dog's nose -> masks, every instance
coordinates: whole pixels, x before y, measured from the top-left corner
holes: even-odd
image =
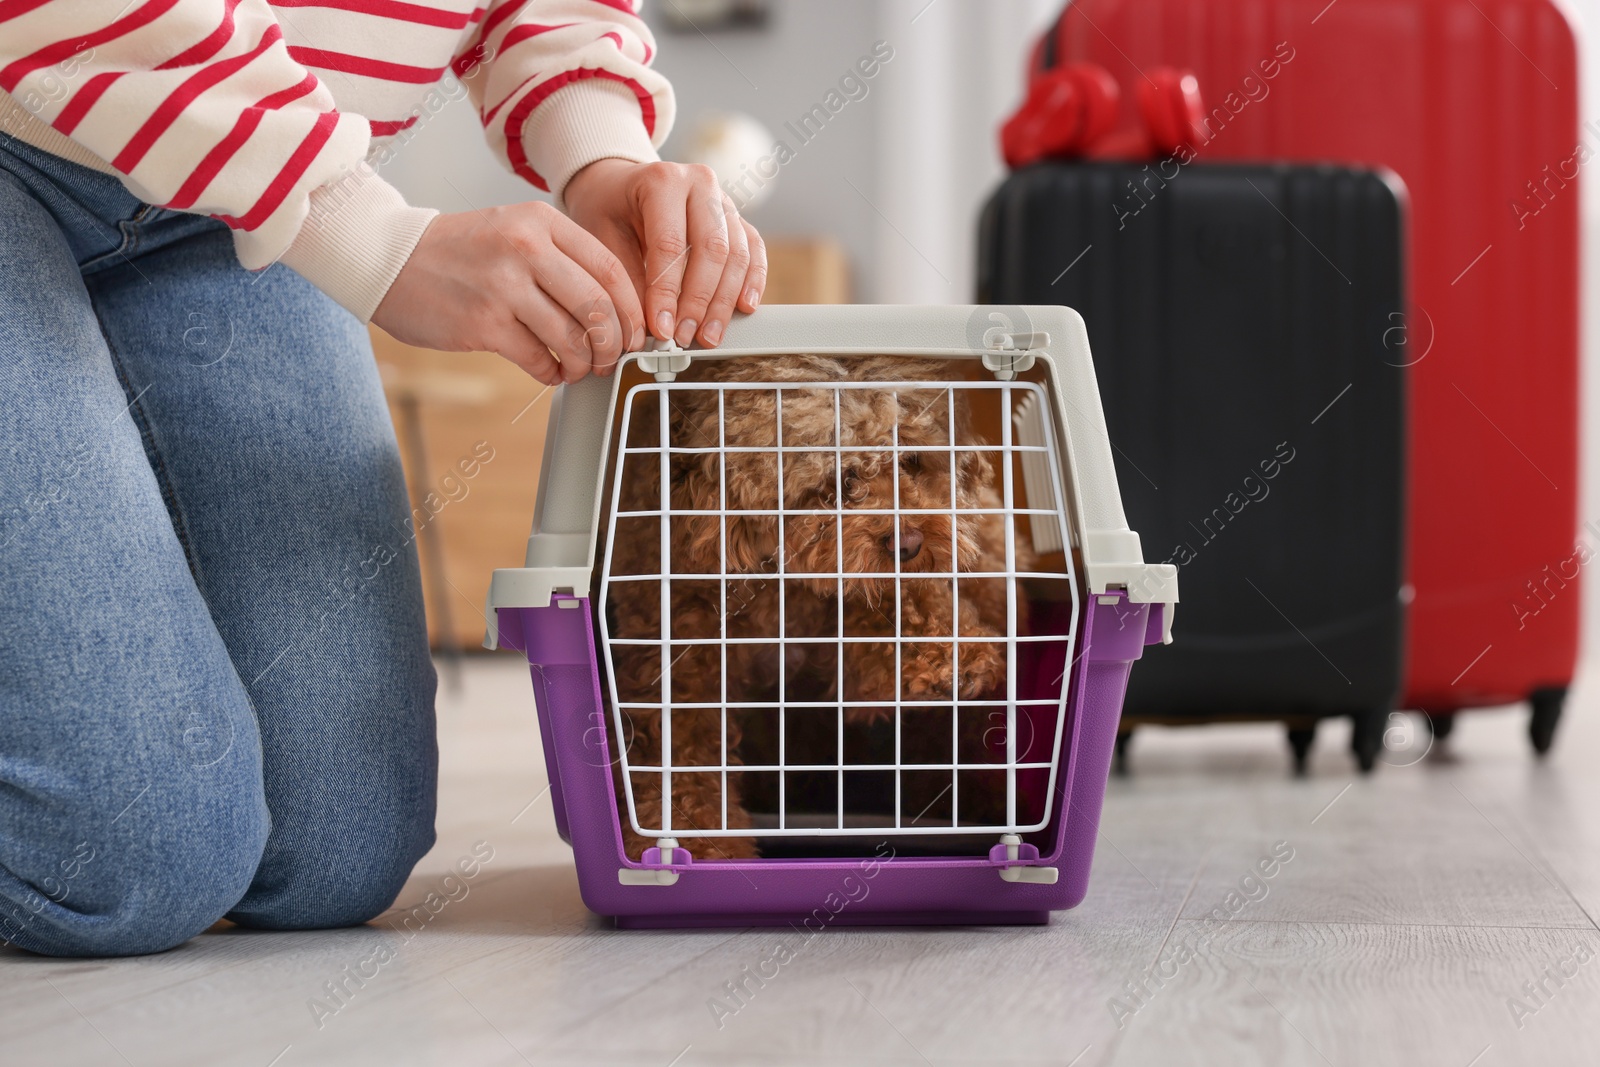
[[[924,541],[924,537],[920,530],[908,526],[902,530],[899,540],[898,556],[901,562],[911,562],[919,553]],[[882,539],[883,546],[886,551],[891,551],[892,535],[885,535]]]

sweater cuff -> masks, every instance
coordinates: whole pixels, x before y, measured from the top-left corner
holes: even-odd
[[[279,261],[295,270],[362,321],[368,322],[437,211],[408,205],[401,194],[364,162],[357,170],[339,181],[320,186],[310,193],[310,210],[291,246]]]
[[[524,153],[535,171],[544,178],[559,207],[563,206],[564,187],[580,169],[600,159],[619,158],[640,163],[657,162],[660,158],[644,125],[638,95],[627,86],[603,77],[590,77],[564,86],[535,108],[523,126],[521,135]]]

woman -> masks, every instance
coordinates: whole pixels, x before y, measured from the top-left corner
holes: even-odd
[[[673,119],[671,87],[649,67],[654,41],[626,0],[342,0],[107,0],[93,6],[50,0],[0,2],[0,667],[0,938],[41,954],[108,955],[154,952],[183,942],[224,916],[245,927],[298,929],[357,924],[385,910],[433,839],[435,792],[434,692],[404,480],[364,324],[369,319],[403,341],[442,350],[495,350],[547,385],[608,371],[648,335],[715,346],[735,308],[753,312],[765,283],[763,244],[703,169],[662,164],[655,153]],[[448,215],[410,206],[364,161],[394,152],[439,99],[464,85],[505,163],[566,208],[534,203]]]

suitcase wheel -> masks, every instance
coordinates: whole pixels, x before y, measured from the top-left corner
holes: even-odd
[[[1454,713],[1442,714],[1428,713],[1426,716],[1433,738],[1438,741],[1444,741],[1449,737],[1455,724],[1455,717]]]
[[[1127,754],[1133,732],[1133,727],[1126,727],[1118,731],[1116,740],[1113,767],[1113,773],[1118,777],[1127,777],[1129,773]]]
[[[1315,721],[1305,726],[1290,725],[1287,730],[1287,737],[1293,756],[1295,777],[1305,777],[1307,773],[1307,763],[1309,754],[1315,740],[1316,726]]]
[[[1547,688],[1534,691],[1530,697],[1532,712],[1529,727],[1529,736],[1536,754],[1542,757],[1550,750],[1556,729],[1561,716],[1567,692],[1566,688]]]
[[[1386,709],[1352,713],[1352,725],[1351,748],[1362,773],[1369,773],[1374,769],[1378,755],[1382,748],[1388,713]]]

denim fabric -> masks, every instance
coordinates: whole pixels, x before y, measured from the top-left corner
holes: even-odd
[[[433,839],[435,800],[434,674],[425,640],[419,572],[397,448],[366,334],[360,323],[291,270],[277,265],[255,274],[238,267],[222,224],[141,204],[113,179],[11,141],[0,143],[0,938],[37,953],[84,956],[146,953],[178,945],[224,916],[247,927],[294,929],[357,924],[385,910]]]

